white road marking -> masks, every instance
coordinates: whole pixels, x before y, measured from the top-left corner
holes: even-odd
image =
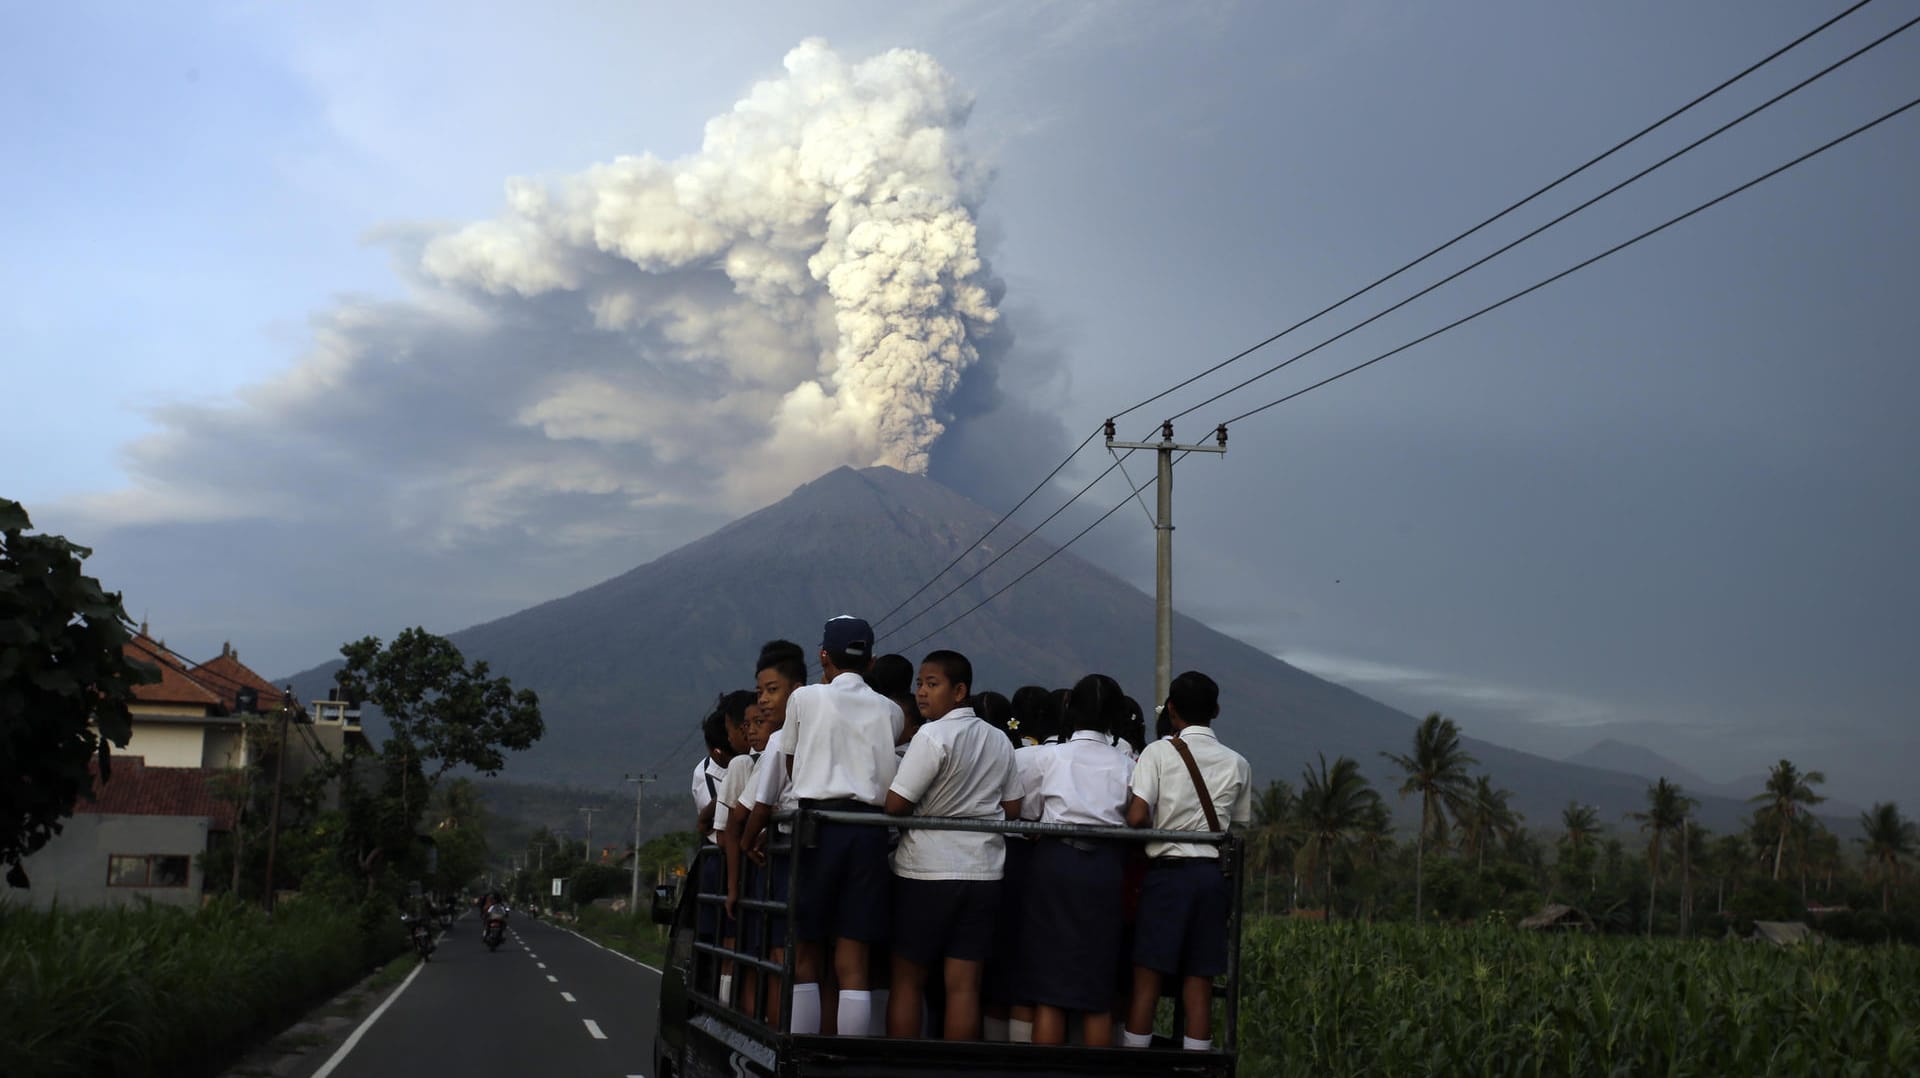
[[[602,945],[592,939],[570,929],[557,925],[552,926],[610,954],[658,974],[664,973],[660,969],[625,954]]]
[[[543,969],[548,968],[546,964],[542,962],[536,963],[538,968]]]
[[[547,980],[552,983],[557,983],[557,977],[552,974],[547,975]]]
[[[577,1002],[576,998],[569,992],[563,992],[561,994],[562,998],[567,1002],[572,1003]]]
[[[315,1073],[313,1078],[328,1078],[373,1025],[410,985],[426,966],[419,963],[393,992],[361,1023],[341,1046]]]
[[[607,1038],[595,1021],[586,1018],[583,1022],[591,1036],[596,1039],[606,1040]]]

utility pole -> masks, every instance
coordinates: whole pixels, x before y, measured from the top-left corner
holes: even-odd
[[[279,709],[280,724],[268,838],[265,891],[263,898],[263,907],[271,912],[274,902],[274,871],[285,761],[288,739],[288,725],[297,703],[290,685],[283,689],[283,699]]]
[[[659,780],[657,775],[626,775],[624,781],[634,783],[636,788],[634,819],[634,832],[629,913],[638,912],[640,887],[639,880],[640,850],[642,838],[643,793],[645,784]]]
[[[1105,426],[1106,445],[1109,449],[1150,450],[1157,453],[1156,596],[1155,704],[1166,701],[1171,679],[1173,595],[1172,574],[1172,535],[1173,531],[1172,498],[1173,454],[1199,452],[1225,454],[1228,434],[1224,423],[1215,430],[1216,445],[1184,445],[1175,443],[1172,422],[1163,422],[1159,442],[1132,443],[1115,441],[1115,420],[1109,419]]]
[[[586,815],[585,857],[587,863],[593,863],[592,840],[592,819],[595,808],[583,806],[579,809]]]

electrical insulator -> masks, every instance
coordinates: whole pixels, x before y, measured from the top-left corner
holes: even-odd
[[[1218,446],[1223,449],[1226,447],[1228,438],[1227,429],[1225,424],[1220,424],[1215,431]]]
[[[1162,435],[1164,440],[1171,441],[1174,439],[1173,429],[1171,420],[1163,421],[1162,430]]]
[[[1111,441],[1116,437],[1116,424],[1114,418],[1109,418],[1105,423],[1104,431],[1106,440]]]

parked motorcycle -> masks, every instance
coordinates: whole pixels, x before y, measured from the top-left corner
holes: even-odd
[[[509,908],[503,903],[497,903],[487,908],[484,915],[483,941],[490,951],[496,950],[503,941],[509,912]]]
[[[434,941],[431,927],[426,916],[403,915],[402,920],[409,932],[411,942],[422,962],[428,961],[436,945]]]

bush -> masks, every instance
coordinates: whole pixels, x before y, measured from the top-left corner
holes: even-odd
[[[298,899],[286,902],[272,915],[225,899],[196,910],[152,906],[72,911],[0,910],[0,1074],[46,1076],[198,1074],[213,1072],[253,1040],[288,1023],[368,970],[369,957],[390,958],[404,942],[395,930],[363,932],[360,910]]]

